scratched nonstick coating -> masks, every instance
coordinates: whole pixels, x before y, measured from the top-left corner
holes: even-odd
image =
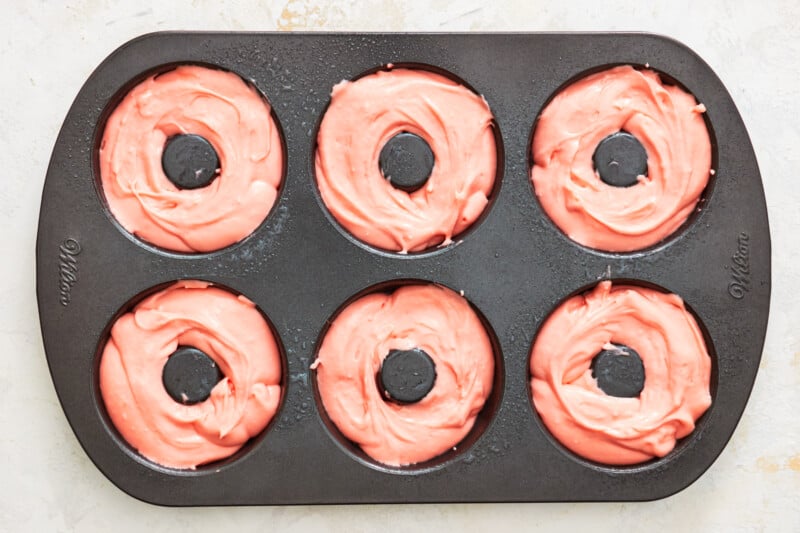
[[[113,483],[139,499],[165,505],[296,504],[317,503],[646,500],[665,497],[689,485],[709,467],[728,441],[743,411],[758,368],[767,323],[770,285],[770,237],[760,173],[745,127],[725,87],[698,55],[672,39],[645,34],[352,34],[160,33],[136,38],[113,53],[89,78],[70,109],[54,148],[44,188],[37,242],[37,292],[44,343],[53,381],[66,416],[88,456]],[[500,141],[499,185],[484,217],[454,245],[421,254],[398,255],[375,250],[347,235],[325,210],[315,186],[313,159],[316,129],[333,85],[389,63],[440,68],[485,96],[497,122]],[[128,89],[145,76],[180,63],[198,63],[230,70],[251,81],[271,102],[285,139],[286,169],[279,200],[264,223],[246,240],[212,254],[185,255],[161,251],[129,235],[109,215],[98,187],[97,149],[105,118]],[[177,279],[206,279],[249,297],[269,318],[285,352],[284,400],[269,429],[229,459],[190,471],[167,470],[142,458],[121,439],[109,421],[99,396],[97,373],[99,354],[113,320],[150,292]],[[649,250],[626,254],[599,253],[571,242],[549,221],[535,198],[529,178],[531,133],[538,115],[553,94],[574,78],[615,64],[649,65],[689,90],[707,107],[716,173],[693,217],[675,235]],[[609,467],[582,460],[551,438],[532,407],[529,389],[529,352],[538,327],[559,302],[603,279],[657,287],[680,295],[701,323],[712,354],[712,406],[698,422],[697,429],[664,458],[633,467]],[[415,467],[391,470],[371,462],[332,428],[315,396],[314,373],[308,369],[327,323],[339,307],[367,289],[396,287],[397,280],[435,282],[464,293],[496,338],[498,373],[493,394],[468,439],[443,457]]]

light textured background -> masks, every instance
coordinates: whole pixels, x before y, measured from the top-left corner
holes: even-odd
[[[150,7],[141,2],[0,0],[3,32],[0,41],[0,165],[3,181],[0,190],[0,235],[5,257],[0,263],[0,337],[2,344],[0,379],[0,531],[115,531],[248,530],[417,531],[436,529],[468,531],[550,529],[602,531],[642,530],[800,531],[800,302],[796,295],[800,290],[800,128],[796,121],[800,111],[800,1],[678,0],[655,2],[585,0],[576,2],[448,0],[417,2],[405,0],[318,2],[310,0],[243,1],[164,1]],[[94,468],[68,427],[50,381],[41,342],[34,296],[34,247],[39,202],[48,159],[62,121],[75,95],[91,71],[116,47],[139,34],[161,29],[442,31],[643,30],[672,35],[698,52],[719,74],[740,109],[755,146],[765,185],[773,239],[773,296],[769,329],[761,368],[751,400],[732,441],[711,469],[688,489],[668,499],[650,503],[614,504],[522,504],[170,509],[143,504],[119,491]]]

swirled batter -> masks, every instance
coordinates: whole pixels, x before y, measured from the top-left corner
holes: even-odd
[[[700,328],[679,296],[634,286],[614,286],[605,280],[589,293],[572,297],[557,308],[548,318],[537,336],[531,355],[530,370],[534,406],[549,430],[562,444],[580,456],[602,463],[617,465],[633,464],[664,456],[674,448],[676,441],[692,432],[696,421],[712,403],[709,390],[711,363]],[[593,358],[612,343],[625,345],[637,351],[644,365],[645,383],[639,397],[623,398],[606,395],[598,386],[589,368]]]
[[[323,118],[317,138],[316,179],[323,202],[339,223],[357,238],[375,247],[399,252],[418,251],[438,245],[448,245],[454,236],[464,231],[480,216],[487,204],[496,176],[496,149],[493,131],[493,117],[484,99],[446,77],[423,70],[395,69],[375,73],[351,82],[345,80],[333,88],[330,105]],[[410,193],[393,187],[379,169],[379,155],[386,142],[400,132],[414,133],[426,141],[434,154],[435,163],[431,174],[423,188]]]
[[[489,337],[480,320],[464,298],[450,290],[437,285],[410,285],[399,288],[391,294],[375,293],[362,297],[348,306],[335,318],[323,340],[315,364],[318,388],[326,413],[343,435],[360,446],[366,454],[381,463],[394,466],[414,464],[434,458],[458,444],[469,432],[492,389],[494,369],[493,352]],[[385,400],[375,381],[383,360],[391,350],[407,350],[420,348],[429,355],[436,366],[436,380],[430,392],[417,403],[403,405]]]
[[[253,303],[243,297],[198,281],[181,281],[147,298],[114,323],[100,362],[100,390],[109,417],[123,438],[144,457],[163,466],[186,469],[228,457],[265,428],[276,413],[281,395],[281,360],[277,344],[268,325]],[[165,362],[178,346],[192,346],[202,351],[215,361],[225,376],[212,390],[209,399],[193,405],[184,405],[173,400],[162,385],[162,373]]]
[[[678,86],[664,85],[656,72],[620,66],[584,78],[572,84],[555,96],[540,115],[533,138],[533,161],[532,178],[536,194],[545,212],[567,236],[579,243],[592,248],[615,252],[633,251],[656,244],[674,232],[691,214],[708,182],[711,169],[711,147],[709,134],[702,116],[706,108]],[[604,137],[624,130],[636,137],[646,150],[648,159],[648,174],[639,178],[639,183],[626,189],[603,183],[593,166],[592,155]]]
[[[105,127],[99,155],[100,172],[103,191],[111,213],[127,231],[156,246],[179,252],[210,252],[238,242],[253,232],[266,217],[275,201],[282,177],[283,157],[280,135],[270,113],[270,107],[258,92],[233,73],[196,66],[180,66],[174,70],[148,78],[129,92],[111,114]],[[166,141],[177,134],[196,134],[206,139],[216,150],[221,166],[219,177],[203,188],[179,190],[164,174],[161,159]]]

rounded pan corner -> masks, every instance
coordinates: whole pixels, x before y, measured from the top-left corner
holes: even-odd
[[[653,495],[648,495],[640,499],[633,500],[631,501],[648,502],[653,502],[666,499],[671,498],[684,491],[697,482],[716,461],[720,454],[716,454],[706,465],[694,472],[692,476],[684,478],[678,486],[671,486],[663,490],[658,491]]]
[[[96,462],[92,459],[93,462],[108,481],[119,490],[129,496],[139,501],[149,505],[168,508],[174,508],[190,506],[192,504],[186,504],[182,505],[177,503],[164,501],[159,499],[152,494],[148,494],[144,490],[140,492],[133,489],[118,481],[115,477],[111,475]]]
[[[702,56],[686,43],[672,36],[656,32],[632,32],[631,35],[650,38],[654,40],[667,45],[677,50],[681,53],[686,54],[698,63],[716,78],[718,78],[717,74],[706,60]]]
[[[163,39],[185,34],[195,34],[198,32],[175,30],[155,30],[157,31],[148,32],[134,37],[126,41],[118,46],[108,54],[104,60],[98,65],[97,70],[114,60],[118,56],[131,51],[149,41]]]

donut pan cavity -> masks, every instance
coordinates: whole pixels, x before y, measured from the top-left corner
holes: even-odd
[[[136,38],[113,53],[89,78],[70,109],[55,146],[45,182],[37,241],[37,292],[45,349],[57,393],[71,426],[89,457],[114,484],[139,499],[163,505],[297,504],[322,503],[647,500],[664,497],[688,486],[712,464],[730,437],[742,413],[758,369],[767,322],[770,285],[770,241],[765,202],[757,163],[742,120],[722,83],[695,53],[671,39],[645,34],[341,34],[161,33]],[[282,131],[286,156],[285,176],[278,200],[264,223],[245,240],[217,252],[193,255],[165,252],[131,237],[110,217],[97,186],[97,149],[105,118],[127,89],[144,75],[182,63],[218,66],[250,80],[269,99]],[[486,98],[499,130],[498,186],[486,212],[455,244],[424,253],[403,255],[376,250],[346,235],[326,211],[316,190],[313,159],[316,130],[333,86],[389,63],[424,65],[453,74]],[[99,355],[112,320],[153,289],[179,279],[207,280],[249,297],[269,319],[285,355],[283,400],[270,427],[231,458],[190,471],[162,468],[142,458],[117,435],[100,402],[97,373]],[[715,173],[695,213],[678,233],[646,251],[618,254],[593,251],[572,242],[549,221],[535,198],[530,181],[530,141],[536,118],[555,92],[574,77],[616,64],[647,65],[680,83],[707,107]],[[681,296],[702,325],[713,358],[712,405],[689,435],[667,457],[632,467],[603,466],[576,457],[550,437],[531,404],[528,367],[531,345],[544,319],[564,299],[605,279],[662,288]],[[464,294],[496,336],[497,387],[464,444],[439,459],[412,468],[387,468],[366,460],[331,427],[316,396],[311,363],[328,321],[343,304],[372,287],[385,287],[410,281],[436,282]]]

